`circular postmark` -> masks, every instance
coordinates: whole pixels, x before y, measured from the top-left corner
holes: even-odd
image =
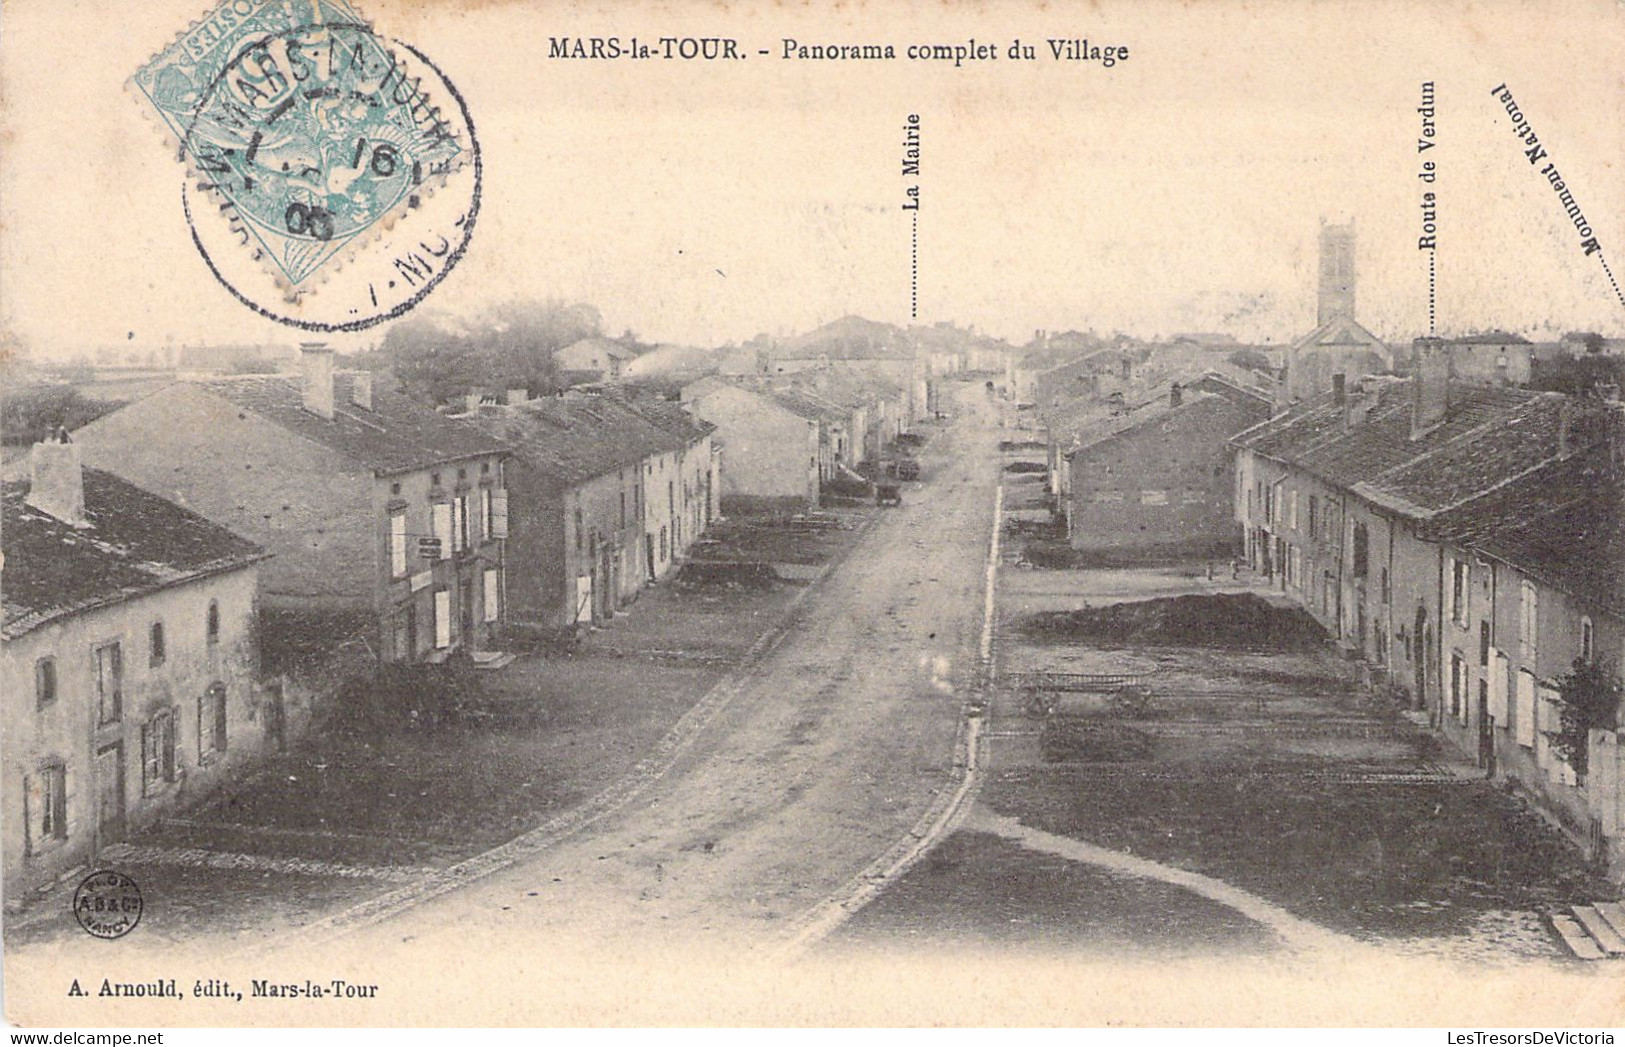
[[[193,243],[213,276],[238,301],[262,316],[299,329],[328,332],[361,330],[406,313],[436,288],[465,255],[479,210],[482,164],[472,118],[463,96],[431,60],[411,44],[379,38],[363,23],[297,26],[248,41],[195,96],[181,146],[198,177],[185,180],[182,203]]]
[[[74,915],[82,928],[92,936],[104,939],[116,939],[129,933],[140,920],[144,906],[141,892],[135,881],[127,875],[111,870],[101,870],[88,875],[76,889],[73,900]]]

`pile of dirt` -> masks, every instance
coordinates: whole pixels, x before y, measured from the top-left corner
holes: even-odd
[[[1046,719],[1040,734],[1041,757],[1047,763],[1091,762],[1110,763],[1145,761],[1153,756],[1156,740],[1147,732],[1119,724],[1078,717],[1052,716]]]
[[[1021,622],[1021,630],[1031,638],[1049,642],[1092,642],[1181,646],[1227,647],[1288,652],[1310,650],[1325,644],[1326,633],[1312,617],[1301,609],[1277,607],[1253,593],[1235,594],[1200,594],[1029,615]]]

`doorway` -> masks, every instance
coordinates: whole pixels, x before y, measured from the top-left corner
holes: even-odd
[[[97,751],[95,760],[96,780],[98,784],[97,831],[97,847],[104,847],[123,839],[125,831],[125,786],[122,742],[116,742]]]

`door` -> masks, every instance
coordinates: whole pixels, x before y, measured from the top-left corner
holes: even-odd
[[[282,681],[275,681],[267,685],[265,708],[266,715],[265,728],[267,744],[276,752],[284,751],[286,737],[286,714]]]
[[[471,653],[479,647],[476,642],[473,581],[465,578],[459,584],[459,621],[461,642],[465,651]]]
[[[122,743],[115,743],[97,751],[96,757],[96,779],[98,784],[97,845],[103,847],[123,839],[125,823],[124,765],[122,755]]]
[[[1426,609],[1422,606],[1417,607],[1413,636],[1413,665],[1415,676],[1415,692],[1414,709],[1423,709],[1427,708],[1426,681],[1426,674],[1428,639],[1428,625]]]
[[[1494,723],[1490,709],[1490,689],[1488,680],[1479,680],[1478,712],[1478,766],[1485,769],[1488,776],[1493,777],[1495,772]]]

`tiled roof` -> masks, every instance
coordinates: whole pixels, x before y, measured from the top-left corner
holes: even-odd
[[[636,397],[620,401],[627,407],[652,424],[668,432],[685,446],[716,431],[716,425],[697,417],[677,403],[649,397]]]
[[[1570,457],[1548,463],[1428,521],[1421,532],[1426,539],[1477,549],[1561,590],[1595,602],[1617,614],[1625,615],[1625,494],[1619,477],[1610,471],[1607,445],[1601,442]]]
[[[25,504],[30,483],[16,480],[3,485],[4,568],[0,583],[3,594],[3,636],[11,640],[54,620],[212,574],[249,565],[268,555],[259,547],[181,507],[103,471],[83,469],[84,508],[88,527],[76,528]]]
[[[1335,485],[1350,488],[1369,483],[1375,492],[1383,489],[1380,479],[1465,438],[1476,439],[1491,427],[1506,422],[1540,395],[1519,389],[1475,386],[1453,386],[1454,400],[1444,420],[1416,441],[1411,440],[1411,391],[1408,383],[1392,381],[1377,384],[1365,417],[1352,426],[1345,423],[1345,410],[1333,403],[1329,395],[1303,405],[1242,434],[1234,442],[1262,456],[1293,464]],[[1418,504],[1439,503],[1440,499],[1422,496],[1418,482],[1401,485]],[[1425,470],[1416,477],[1423,485],[1429,472]],[[1529,427],[1519,427],[1520,435],[1529,435]]]
[[[474,456],[505,453],[506,447],[478,429],[445,416],[375,380],[370,411],[352,404],[353,374],[335,374],[335,419],[328,421],[304,409],[300,377],[284,375],[216,379],[197,383],[204,389],[304,437],[338,450],[380,474],[398,473]]]
[[[467,419],[485,432],[511,446],[517,461],[564,485],[576,484],[640,462],[651,455],[678,450],[689,445],[694,437],[677,434],[619,399],[607,396],[566,396],[536,399],[514,407],[485,406]]]

